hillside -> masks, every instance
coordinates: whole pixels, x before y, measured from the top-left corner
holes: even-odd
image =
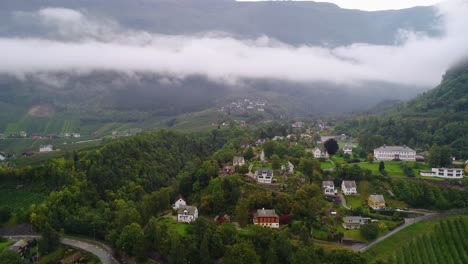
[[[468,63],[463,63],[447,71],[440,85],[410,101],[389,109],[385,113],[377,114],[369,114],[352,120],[348,120],[336,127],[338,132],[349,133],[355,135],[371,135],[382,136],[387,144],[405,144],[420,150],[426,149],[433,144],[438,145],[447,145],[451,147],[452,153],[456,158],[463,159],[468,159]]]

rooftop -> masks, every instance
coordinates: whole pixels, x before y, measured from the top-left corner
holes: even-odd
[[[370,195],[370,197],[369,197],[372,201],[381,203],[385,203],[385,199],[384,199],[383,195]]]
[[[355,181],[343,181],[343,183],[346,189],[347,188],[356,188],[356,184]]]
[[[179,207],[177,211],[179,215],[180,214],[183,214],[186,209],[188,212],[188,214],[193,215],[197,211],[197,207],[193,206],[183,206]]]
[[[278,217],[274,209],[258,209],[254,216],[257,217]]]
[[[414,150],[404,145],[405,146],[388,146],[384,145],[380,147],[375,149],[375,151],[391,151],[408,152],[415,152]]]

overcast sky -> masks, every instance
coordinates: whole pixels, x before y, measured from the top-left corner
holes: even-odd
[[[89,17],[84,11],[61,8],[46,8],[31,12],[21,12],[15,13],[20,21],[41,24],[50,28],[49,33],[61,36],[61,38],[17,36],[0,36],[0,73],[15,75],[20,78],[26,74],[68,72],[81,74],[96,70],[108,70],[131,74],[140,72],[161,74],[176,78],[183,78],[193,75],[200,75],[216,81],[232,83],[245,79],[262,79],[283,80],[297,82],[329,82],[339,84],[358,84],[371,81],[377,81],[417,86],[434,87],[439,83],[444,72],[455,63],[468,55],[468,0],[451,0],[438,5],[438,9],[442,17],[444,34],[439,37],[432,37],[419,32],[404,31],[400,32],[398,45],[376,45],[364,43],[357,43],[347,46],[333,47],[304,45],[294,46],[280,42],[267,36],[251,39],[240,39],[225,35],[208,34],[190,35],[165,35],[123,28],[115,22],[110,22],[104,18]]]
[[[370,11],[380,10],[397,9],[402,9],[417,6],[424,6],[433,5],[437,3],[444,1],[442,0],[331,0],[325,1],[319,0],[315,0],[315,2],[327,2],[334,3],[344,8],[365,10]],[[259,1],[257,0],[237,0],[240,1]],[[279,0],[277,1],[283,1]]]

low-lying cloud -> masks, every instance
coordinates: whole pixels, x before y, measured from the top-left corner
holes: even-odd
[[[93,17],[85,12],[60,8],[46,8],[33,13],[15,13],[14,15],[30,19],[49,29],[49,35],[42,37],[20,38],[0,37],[0,73],[15,75],[20,77],[26,74],[64,72],[84,73],[96,70],[107,70],[128,73],[142,72],[159,74],[179,78],[183,78],[190,75],[201,75],[213,80],[231,82],[244,79],[274,79],[298,82],[330,82],[347,85],[370,81],[381,81],[400,84],[420,86],[434,86],[439,82],[446,69],[468,54],[468,35],[465,31],[468,27],[468,4],[466,0],[452,0],[438,6],[441,15],[445,34],[441,37],[431,37],[411,32],[403,32],[398,37],[403,39],[398,45],[392,46],[372,45],[363,43],[334,48],[314,46],[293,46],[278,42],[265,36],[255,39],[237,39],[226,34],[211,34],[184,36],[157,35],[145,32],[122,29],[116,22]]]

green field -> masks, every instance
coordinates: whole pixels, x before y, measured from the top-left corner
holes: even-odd
[[[386,172],[387,172],[389,176],[396,177],[407,177],[404,172],[401,166],[402,162],[396,161],[387,161],[385,162],[384,163]],[[430,169],[429,165],[420,163],[412,162],[406,162],[412,169],[414,173],[415,177],[420,177],[419,174],[419,170],[426,170]],[[362,162],[357,164],[358,165],[362,168],[367,169],[368,169],[374,174],[380,174],[379,167],[379,162],[367,163],[369,162]]]
[[[419,222],[408,227],[398,232],[392,236],[369,249],[363,254],[372,264],[379,260],[389,261],[389,263],[468,263],[460,259],[461,255],[466,257],[468,247],[466,237],[468,234],[468,214],[461,216],[452,216],[442,219]],[[444,256],[442,260],[437,257]]]
[[[329,169],[334,167],[332,162],[330,161],[325,161],[320,163],[321,169]]]
[[[361,207],[364,201],[359,195],[356,196],[350,195],[346,196],[345,197],[346,201],[348,206],[349,206],[354,209]]]
[[[40,193],[28,190],[18,189],[14,186],[6,185],[0,185],[0,207],[8,207],[14,211],[18,209],[25,209],[29,208],[33,204],[37,204],[41,202],[45,197],[45,195]]]
[[[6,248],[12,244],[14,243],[10,241],[6,241],[4,242],[0,242],[0,252],[1,252]]]
[[[178,234],[183,236],[186,234],[186,230],[188,226],[188,224],[184,223],[178,223],[172,218],[164,218],[159,220],[160,221],[162,221],[168,224],[168,228],[171,229],[175,230]]]

